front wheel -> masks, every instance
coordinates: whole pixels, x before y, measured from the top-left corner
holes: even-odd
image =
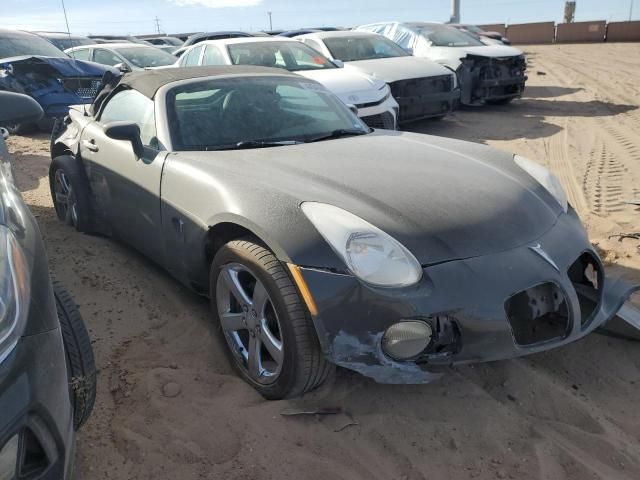
[[[270,250],[250,239],[230,241],[218,251],[212,263],[210,275],[210,296],[213,310],[219,321],[220,331],[226,343],[231,361],[242,377],[267,399],[279,399],[298,396],[317,387],[324,382],[333,367],[323,356],[314,326],[293,282],[281,263]]]
[[[51,164],[49,173],[50,187],[54,207],[57,215],[60,220],[74,227],[77,231],[90,234],[93,230],[90,206],[90,196],[88,184],[76,161],[72,156],[65,155],[54,158]]]

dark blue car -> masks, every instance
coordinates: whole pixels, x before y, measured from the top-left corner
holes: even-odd
[[[37,100],[44,112],[44,121],[40,120],[40,125],[50,127],[53,123],[52,119],[66,116],[69,105],[84,104],[91,104],[100,86],[102,77],[109,68],[95,63],[74,60],[43,38],[26,32],[0,29],[0,90],[26,94]],[[8,130],[13,133],[23,133],[34,128],[35,123],[23,123],[8,126]]]

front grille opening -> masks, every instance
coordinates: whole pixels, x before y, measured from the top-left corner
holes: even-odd
[[[388,112],[384,112],[380,114],[362,117],[361,118],[368,126],[372,128],[393,130],[395,127],[394,116]]]
[[[22,432],[21,439],[21,456],[19,464],[19,478],[33,478],[37,477],[47,469],[49,462],[45,451],[42,445],[34,433],[30,429],[26,429]]]
[[[566,298],[562,291],[555,283],[544,283],[521,292],[509,298],[505,304],[505,308],[515,341],[518,345],[527,346],[556,339],[562,339],[568,335],[570,326],[569,313]]]
[[[577,293],[581,314],[581,326],[584,328],[590,323],[598,308],[601,296],[601,288],[603,280],[603,272],[598,262],[591,253],[585,252],[572,264],[568,271],[568,275]]]

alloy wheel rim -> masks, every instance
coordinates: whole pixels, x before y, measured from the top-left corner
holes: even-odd
[[[66,220],[74,225],[77,225],[78,216],[77,215],[77,206],[75,200],[75,194],[72,187],[63,171],[58,169],[55,174],[54,189],[56,203]]]
[[[236,362],[251,379],[258,383],[265,385],[274,383],[281,373],[284,356],[284,348],[279,320],[273,303],[263,283],[244,264],[232,263],[222,266],[216,284],[216,300],[218,315],[223,333]]]

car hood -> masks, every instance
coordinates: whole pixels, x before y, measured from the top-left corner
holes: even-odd
[[[346,69],[352,69],[363,73],[370,74],[388,83],[390,83],[401,80],[452,74],[451,70],[426,58],[420,58],[408,56],[382,59],[363,60],[348,62],[344,65]]]
[[[314,143],[264,149],[212,152],[183,152],[176,154],[180,159],[214,179],[210,184],[225,185],[225,176],[231,185],[239,181],[256,187],[242,189],[242,195],[256,195],[254,202],[279,202],[283,196],[288,198],[306,229],[312,228],[297,206],[303,201],[315,201],[335,205],[361,217],[399,240],[425,265],[504,251],[534,241],[551,228],[562,211],[551,195],[513,162],[513,155],[481,145],[438,137],[399,132],[378,131],[368,135]],[[265,230],[277,228],[266,223]],[[290,225],[293,219],[281,219]],[[242,197],[232,203],[242,204]]]
[[[19,56],[8,58],[0,59],[0,63],[4,69],[11,65],[14,68],[35,68],[46,69],[52,73],[56,73],[61,76],[70,78],[79,77],[92,77],[101,78],[104,73],[111,68],[93,62],[89,62],[68,58],[56,57],[34,56]]]
[[[299,71],[295,73],[314,80],[320,83],[336,95],[345,103],[366,103],[378,101],[382,97],[387,94],[386,82],[376,79],[369,75],[343,68],[335,68],[335,69],[313,70]]]
[[[501,45],[482,45],[484,46],[467,47],[462,49],[469,55],[475,55],[493,58],[499,57],[518,56],[524,53],[520,50],[511,46]]]

